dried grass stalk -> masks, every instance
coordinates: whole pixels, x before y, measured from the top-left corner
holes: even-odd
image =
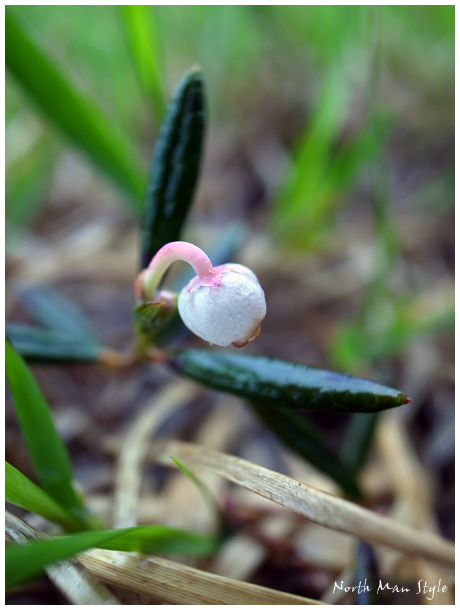
[[[107,584],[125,588],[131,591],[147,595],[159,601],[171,604],[202,605],[316,605],[321,603],[313,600],[212,574],[160,558],[120,552],[95,549],[80,555],[79,559],[91,573]]]
[[[158,499],[162,504],[164,511],[160,521],[171,526],[192,529],[199,532],[210,532],[216,527],[216,516],[204,499],[202,494],[186,476],[181,473],[167,480],[163,493],[159,495]],[[197,434],[196,439],[197,444],[203,444],[215,450],[225,450],[236,434],[235,420],[241,413],[241,402],[231,398],[229,401],[225,400],[209,415]],[[221,477],[209,472],[202,472],[199,477],[214,498],[220,497],[223,486],[228,484]],[[225,408],[227,402],[229,408]],[[174,512],[170,508],[174,506]]]
[[[45,569],[49,578],[60,591],[72,604],[79,605],[122,605],[107,587],[100,582],[81,565],[74,561],[61,561]],[[5,530],[6,538],[19,544],[24,544],[31,540],[45,537],[18,518],[6,511]]]
[[[123,528],[137,525],[137,509],[142,477],[142,463],[148,452],[152,435],[166,418],[194,397],[199,392],[199,386],[185,381],[174,381],[155,396],[149,405],[133,423],[124,440],[120,456],[115,485],[113,515],[113,524],[115,528]]]
[[[158,441],[151,450],[156,453],[158,463],[171,466],[170,456],[173,455],[189,467],[200,468],[219,474],[229,480],[290,509],[319,524],[340,531],[351,534],[370,543],[389,547],[450,567],[454,565],[454,545],[433,534],[415,530],[345,500],[327,494],[286,476],[242,459],[220,453],[192,444],[175,441]]]

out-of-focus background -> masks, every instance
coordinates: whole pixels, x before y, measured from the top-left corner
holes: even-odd
[[[432,513],[441,534],[453,540],[454,412],[453,322],[454,182],[454,6],[138,6],[10,6],[10,14],[36,46],[57,66],[64,81],[112,127],[127,176],[100,166],[91,153],[62,131],[53,104],[60,101],[50,89],[41,104],[22,87],[13,69],[6,76],[6,181],[7,319],[14,321],[31,320],[21,300],[29,285],[51,286],[79,306],[109,347],[123,349],[131,343],[131,291],[138,264],[138,222],[151,155],[165,107],[183,73],[197,63],[202,69],[206,86],[208,117],[204,165],[185,237],[204,248],[219,241],[230,226],[242,237],[238,260],[254,269],[266,291],[268,310],[261,337],[245,349],[250,352],[298,361],[370,378],[400,389],[414,399],[399,414],[429,486]],[[114,371],[88,365],[32,368],[51,403],[75,461],[77,474],[85,486],[102,494],[113,480],[113,465],[101,449],[102,435],[122,433],[133,414],[172,375],[151,365],[136,371]],[[257,441],[254,451],[239,449],[241,454],[275,469],[280,465],[270,461],[274,438],[266,439],[257,422],[246,413],[244,436]],[[27,473],[29,468],[11,412],[7,416],[7,453],[13,464]],[[308,578],[295,585],[280,566],[277,575],[279,587],[300,594],[321,595]],[[334,438],[342,433],[345,417],[312,418]],[[173,429],[185,435],[207,411],[198,406]],[[273,568],[266,559],[254,581],[273,587]],[[85,129],[85,117],[71,116],[77,131]]]

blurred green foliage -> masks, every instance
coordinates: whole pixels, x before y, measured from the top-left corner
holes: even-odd
[[[5,55],[7,68],[29,95],[33,102],[77,148],[81,149],[89,158],[94,165],[108,175],[138,206],[141,202],[145,187],[143,172],[138,168],[141,164],[134,149],[117,124],[110,120],[101,108],[73,82],[64,69],[57,64],[45,49],[30,36],[20,19],[16,18],[8,9],[5,16]]]
[[[160,6],[150,7],[17,5],[9,9],[27,24],[31,34],[77,84],[101,105],[138,148],[144,144],[145,127],[159,122],[159,116],[152,117],[151,105],[145,103],[144,93],[151,99],[156,113],[160,116],[173,85],[188,66],[198,63],[206,76],[212,122],[219,122],[227,115],[239,114],[235,98],[248,99],[261,87],[304,106],[305,126],[295,142],[291,166],[275,203],[272,228],[292,243],[291,230],[303,227],[296,244],[315,243],[315,232],[329,222],[331,211],[337,206],[382,142],[383,133],[368,134],[371,108],[367,107],[369,88],[376,86],[373,77],[375,46],[380,45],[383,77],[390,79],[386,97],[377,100],[394,126],[400,120],[414,122],[418,116],[406,117],[405,93],[416,98],[414,104],[429,106],[431,120],[438,126],[450,127],[453,100],[454,38],[454,6]],[[14,137],[8,138],[8,128],[16,118],[18,123],[29,119],[30,112],[12,80],[8,75],[6,104],[7,126],[7,161]],[[19,165],[8,173],[8,182],[12,184],[23,171]],[[9,211],[18,196],[9,185]],[[33,185],[37,178],[30,170],[25,182]],[[29,188],[43,198],[44,185]],[[352,121],[352,134],[343,142],[344,131],[349,130]],[[32,154],[30,141],[23,154]],[[37,167],[43,155],[36,151]]]
[[[442,214],[452,205],[454,192],[453,165],[431,163],[430,172],[421,172],[401,203],[392,189],[389,164],[393,134],[405,134],[415,155],[430,155],[439,138],[449,138],[454,125],[454,55],[455,7],[447,5],[415,6],[153,6],[149,7],[19,5],[7,7],[9,12],[21,21],[32,38],[90,103],[99,106],[146,165],[132,159],[132,163],[145,178],[153,140],[169,97],[180,75],[193,64],[201,65],[206,82],[211,132],[218,125],[235,127],[262,120],[266,103],[276,107],[286,116],[286,132],[276,134],[286,153],[286,165],[280,169],[267,227],[281,244],[305,251],[321,245],[337,223],[339,209],[351,202],[362,184],[370,191],[376,231],[376,263],[358,318],[341,330],[331,349],[336,367],[358,372],[364,362],[375,362],[397,352],[406,341],[421,331],[452,324],[451,305],[427,316],[411,315],[419,295],[401,294],[397,299],[391,293],[391,277],[399,251],[394,205],[416,206],[421,213]],[[37,216],[63,143],[54,133],[52,119],[42,120],[12,76],[7,73],[6,112],[7,186],[6,190],[7,244],[11,244]],[[282,122],[273,129],[285,129]]]
[[[77,146],[132,202],[134,214],[140,211],[151,148],[175,83],[189,66],[200,64],[206,83],[211,132],[217,125],[241,131],[252,122],[266,130],[271,108],[277,111],[273,129],[287,161],[279,170],[267,227],[280,245],[306,252],[321,246],[341,216],[337,212],[351,201],[364,182],[369,192],[375,230],[375,250],[371,276],[357,317],[339,328],[329,353],[335,368],[351,373],[370,372],[375,364],[399,353],[409,341],[422,333],[454,328],[454,311],[450,295],[434,307],[407,288],[396,295],[391,280],[400,255],[395,205],[417,206],[417,211],[433,216],[445,213],[454,201],[454,160],[436,165],[434,147],[441,137],[451,138],[454,122],[454,57],[455,7],[450,5],[392,6],[149,6],[9,5],[7,12],[13,25],[7,37],[6,120],[6,246],[11,248],[35,220],[45,199],[63,146]],[[20,506],[32,498],[46,514],[65,522],[70,517],[54,504],[58,501],[86,527],[83,503],[73,487],[71,465],[54,430],[44,399],[21,359],[7,346],[10,383],[40,482],[50,497],[9,466],[10,492]],[[360,495],[354,479],[367,457],[376,423],[376,415],[356,414],[350,420],[339,463],[331,459],[315,429],[295,415],[279,421],[266,409],[260,416],[302,454],[339,481],[354,496]],[[392,139],[398,132],[406,135],[416,155],[429,157],[430,172],[420,172],[401,202],[393,187],[390,167]],[[9,329],[33,351],[43,339],[45,329],[30,330],[18,325]],[[40,300],[43,325],[50,317],[68,332],[67,321],[54,315],[51,302]],[[83,354],[75,348],[75,359],[93,359],[98,346],[92,342]],[[63,348],[58,339],[48,345],[51,358]],[[17,548],[17,565],[24,564],[23,549]],[[65,143],[55,131],[56,126],[69,139]],[[37,421],[47,434],[36,436]],[[36,405],[28,414],[24,405]],[[43,564],[40,546],[36,558]],[[193,548],[202,541],[191,539]],[[189,541],[178,537],[181,546]]]

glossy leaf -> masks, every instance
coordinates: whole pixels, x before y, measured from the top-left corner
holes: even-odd
[[[182,79],[170,104],[157,141],[154,152],[142,226],[141,268],[145,268],[155,253],[165,244],[179,239],[183,223],[191,204],[199,173],[205,124],[204,89],[201,72],[197,69],[191,69]]]
[[[362,493],[356,481],[354,473],[329,449],[323,437],[323,432],[302,414],[289,411],[281,411],[251,400],[251,406],[261,420],[285,445],[337,482],[346,494],[355,498],[362,498]]]
[[[366,379],[354,377],[295,363],[265,357],[199,349],[179,350],[171,355],[171,363],[180,372],[196,380],[217,390],[224,391],[283,409],[316,411],[321,412],[375,412],[399,406],[409,401],[405,395],[398,391]]]
[[[6,66],[47,117],[114,182],[125,191],[138,210],[144,193],[145,181],[138,156],[125,136],[118,128],[116,122],[112,120],[91,100],[70,81],[68,76],[29,35],[27,31],[13,15],[10,10],[6,10],[5,23],[5,52]]]
[[[26,443],[36,476],[42,488],[58,503],[74,515],[81,523],[83,528],[85,523],[85,513],[82,500],[73,487],[72,483],[73,475],[71,463],[65,447],[55,427],[49,407],[37,383],[26,365],[10,344],[6,342],[5,348],[6,370],[7,377],[19,421]]]
[[[144,527],[92,532],[83,532],[59,538],[35,541],[26,545],[8,544],[5,551],[6,585],[8,587],[24,582],[41,574],[46,566],[71,557],[90,548],[102,548],[114,550],[135,551],[150,553],[175,553],[201,555],[211,553],[216,547],[216,538],[208,536],[194,534],[190,532],[157,526]]]
[[[142,87],[153,103],[158,122],[162,119],[166,105],[161,66],[154,20],[153,7],[149,5],[121,5],[120,7],[132,57]]]
[[[6,336],[14,347],[24,358],[30,362],[96,362],[101,349],[97,343],[78,341],[66,335],[58,334],[49,330],[30,326],[25,324],[7,323],[5,329]]]
[[[24,509],[38,514],[51,521],[58,523],[68,530],[74,530],[78,529],[80,525],[77,519],[53,500],[48,494],[38,487],[23,474],[7,462],[5,462],[5,501],[13,504]]]

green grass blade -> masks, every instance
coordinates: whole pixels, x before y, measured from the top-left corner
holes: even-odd
[[[148,5],[121,5],[122,16],[133,61],[142,87],[153,103],[158,123],[162,118],[165,112],[166,104],[165,93],[163,85],[162,71],[157,39],[157,35],[154,20],[153,7]]]
[[[110,550],[129,551],[133,551],[150,554],[155,554],[159,553],[164,554],[174,553],[192,555],[207,555],[216,550],[219,542],[215,536],[204,535],[164,526],[141,526],[143,527],[134,528],[127,530],[125,534],[99,546]]]
[[[5,18],[5,55],[7,68],[14,76],[48,118],[114,182],[127,194],[138,210],[144,194],[145,182],[138,156],[123,133],[116,126],[116,122],[110,120],[98,106],[77,89],[64,72],[30,36],[8,9]]]
[[[114,530],[109,532],[83,532],[67,537],[35,541],[25,545],[7,544],[5,551],[5,584],[7,588],[30,580],[40,575],[47,566],[104,543],[122,533]]]
[[[161,128],[154,152],[142,225],[141,252],[141,267],[146,268],[155,253],[166,243],[180,239],[180,233],[192,200],[199,174],[205,126],[204,88],[201,71],[197,69],[192,69],[185,74],[178,86]]]
[[[93,342],[88,342],[78,341],[66,335],[58,334],[43,328],[38,328],[23,324],[13,323],[7,323],[5,329],[6,336],[18,353],[30,362],[41,362],[45,363],[66,362],[96,362],[101,349],[99,345]]]
[[[239,354],[197,349],[186,349],[173,352],[170,360],[173,367],[182,373],[217,390],[224,391],[285,410],[328,412],[360,412],[371,413],[400,406],[410,401],[407,396],[398,391],[366,379],[354,377],[295,363],[259,356]]]
[[[71,484],[73,476],[71,463],[65,447],[58,434],[51,416],[49,407],[35,379],[22,359],[7,341],[5,347],[6,372],[9,385],[15,405],[19,421],[27,446],[36,476],[42,488],[59,504],[69,511],[81,522],[83,528],[85,521],[85,513],[82,501]]]
[[[279,197],[274,206],[273,221],[273,227],[276,232],[286,233],[295,223],[297,218],[306,213],[313,217],[318,216],[320,212],[321,200],[318,196],[324,184],[328,182],[327,171],[330,153],[333,143],[341,129],[345,119],[349,102],[350,92],[340,70],[336,69],[327,73],[320,98],[317,102],[317,109],[310,123],[301,137],[294,153],[294,162]]]
[[[216,519],[216,523],[218,524],[222,521],[218,504],[207,486],[192,472],[182,463],[171,455],[171,459],[181,471],[197,488],[201,494],[205,502]]]
[[[327,447],[321,431],[315,425],[300,414],[286,411],[279,411],[257,402],[251,401],[250,405],[261,420],[285,445],[337,482],[346,494],[355,498],[362,498],[362,493],[356,481],[354,473]]]
[[[216,549],[216,539],[213,537],[197,535],[190,532],[157,526],[144,527],[92,532],[82,532],[68,536],[52,539],[34,541],[26,545],[7,544],[5,555],[6,586],[10,587],[31,579],[41,574],[46,566],[71,557],[90,548],[104,548],[113,550],[132,551],[155,553],[207,554]]]
[[[49,520],[60,524],[66,529],[71,531],[79,528],[80,524],[78,520],[64,509],[51,498],[48,494],[38,487],[24,475],[7,462],[5,462],[5,501],[11,503],[24,509],[38,514]]]

